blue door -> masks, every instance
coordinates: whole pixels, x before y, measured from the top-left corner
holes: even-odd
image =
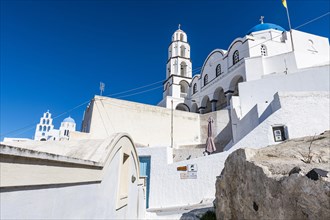
[[[145,157],[139,157],[140,163],[140,176],[146,178],[146,208],[149,208],[149,199],[150,181],[150,165],[151,157],[149,156]]]

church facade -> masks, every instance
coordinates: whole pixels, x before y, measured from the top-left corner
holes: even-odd
[[[209,54],[204,63],[199,74],[192,76],[192,65],[190,57],[190,46],[187,39],[187,34],[179,28],[172,36],[172,41],[169,47],[166,74],[166,80],[164,81],[163,98],[158,105],[168,108],[204,114],[210,112],[225,109],[230,105],[231,96],[239,96],[239,84],[243,82],[254,81],[276,74],[286,74],[296,72],[300,69],[324,64],[329,61],[329,44],[327,38],[322,37],[294,30],[288,31],[278,25],[270,23],[264,23],[261,19],[261,23],[248,30],[245,36],[237,38],[230,44],[226,50],[222,49],[215,49]]]

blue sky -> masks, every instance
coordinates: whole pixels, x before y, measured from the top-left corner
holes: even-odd
[[[1,74],[0,141],[5,137],[33,137],[35,126],[44,111],[49,110],[55,116],[63,114],[54,120],[54,124],[57,129],[62,120],[69,115],[75,119],[79,129],[86,104],[70,112],[66,112],[82,103],[92,99],[94,95],[99,93],[99,81],[105,82],[106,86],[104,95],[113,94],[161,81],[165,79],[165,66],[167,58],[167,49],[173,33],[177,28],[179,23],[188,36],[188,40],[191,46],[191,56],[194,70],[200,68],[208,54],[215,48],[227,49],[230,43],[237,37],[243,37],[250,28],[259,23],[260,15],[265,16],[265,22],[275,23],[288,30],[288,25],[285,8],[281,5],[281,0],[240,1],[234,0],[215,1],[189,0],[150,1],[74,0],[69,1],[61,0],[28,1],[1,0]],[[329,0],[288,0],[292,26],[294,28],[329,12]],[[329,38],[329,14],[324,17],[298,29]],[[155,105],[162,99],[162,87],[149,92],[123,98],[123,99]],[[161,82],[148,87],[122,95],[126,95],[162,86]]]

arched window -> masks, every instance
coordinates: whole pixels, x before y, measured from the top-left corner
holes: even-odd
[[[208,76],[207,73],[204,77],[204,86],[208,84]]]
[[[39,127],[39,131],[42,131],[42,126],[40,125]]]
[[[219,76],[221,73],[221,64],[218,64],[216,67],[216,76]]]
[[[47,123],[48,125],[50,121],[48,120],[50,119],[47,119]]]
[[[193,93],[194,95],[197,91],[197,86],[196,82],[193,86]]]
[[[47,131],[50,131],[50,127],[49,125]]]
[[[46,118],[50,117],[49,116],[49,113],[46,113]]]
[[[180,37],[180,41],[183,41],[184,40],[184,36],[181,32]]]
[[[43,131],[47,131],[45,130],[47,129],[45,125],[43,128]]]
[[[186,49],[183,45],[180,47],[181,51],[181,56],[184,57],[185,57],[185,51]]]
[[[169,94],[169,88],[170,84],[168,83],[167,82],[165,89],[165,93],[167,97]]]
[[[184,85],[180,84],[180,92],[182,93],[186,93],[186,91]]]
[[[180,71],[181,69],[181,74],[180,72],[181,76],[186,76],[186,70],[187,66],[185,62],[181,62],[181,66],[180,64],[181,68]]]
[[[42,124],[45,124],[46,120],[45,122],[45,119],[43,119]]]
[[[267,56],[267,49],[265,45],[261,45],[261,49],[260,47],[261,51],[261,56]]]
[[[233,65],[239,62],[239,52],[237,49],[233,54]]]

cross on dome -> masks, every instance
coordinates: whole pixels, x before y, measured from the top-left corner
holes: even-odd
[[[178,24],[178,29],[181,30],[181,24]]]
[[[259,20],[261,23],[262,25],[264,22],[264,16],[261,16]]]

